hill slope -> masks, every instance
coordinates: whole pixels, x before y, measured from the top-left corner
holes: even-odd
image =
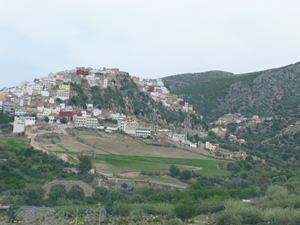
[[[94,107],[101,109],[114,110],[123,114],[136,116],[138,119],[148,123],[177,130],[178,127],[184,126],[188,128],[196,127],[200,128],[200,122],[189,118],[189,115],[181,110],[175,110],[170,107],[165,107],[161,102],[157,102],[152,99],[148,93],[141,91],[128,74],[117,74],[114,78],[110,78],[110,84],[107,88],[103,88],[96,86],[90,87],[85,79],[82,80],[81,84],[71,83],[71,90],[77,93],[77,95],[72,97],[67,103],[72,106],[85,108],[87,102],[92,103]]]
[[[239,112],[249,115],[253,114],[264,115],[283,115],[295,116],[299,109],[300,101],[300,63],[290,65],[275,69],[251,73],[237,75],[222,73],[204,73],[200,76],[195,76],[191,79],[191,75],[179,75],[174,77],[172,82],[169,77],[163,78],[164,82],[173,90],[173,93],[177,94],[193,105],[195,110],[211,121],[216,119],[223,114]]]

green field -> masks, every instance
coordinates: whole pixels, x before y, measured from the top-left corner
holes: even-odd
[[[99,172],[109,173],[132,172],[168,172],[171,165],[175,165],[181,169],[179,170],[187,170],[196,171],[204,175],[216,175],[225,176],[230,174],[229,172],[223,169],[218,169],[218,164],[226,164],[226,161],[217,160],[209,159],[201,159],[201,156],[199,154],[199,159],[192,159],[164,157],[140,156],[121,155],[115,154],[98,154],[98,158],[92,158],[93,163]],[[30,147],[27,139],[19,138],[8,138],[0,137],[0,146],[9,146],[18,148],[23,147]],[[74,152],[64,151],[51,151],[58,153],[64,153],[68,155],[68,160],[72,163],[77,164],[78,162],[70,155],[79,154]]]
[[[26,147],[24,148],[30,147],[32,146],[28,143],[28,139],[22,138],[12,138],[0,137],[0,146],[8,146],[18,148]]]
[[[193,170],[198,172],[204,175],[221,175],[219,176],[229,175],[228,171],[222,169],[218,169],[218,164],[225,164],[226,162],[219,160],[188,159],[171,158],[153,157],[132,156],[118,155],[106,154],[98,155],[98,158],[93,158],[92,160],[96,167],[105,172],[142,172],[140,171],[155,172],[157,171],[162,172],[168,172],[170,165],[174,165],[178,166],[182,170]]]

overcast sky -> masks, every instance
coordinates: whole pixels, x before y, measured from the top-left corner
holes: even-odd
[[[202,72],[212,70],[221,70],[237,73],[250,72],[282,66],[300,61],[300,1],[284,0],[164,0],[143,1],[139,0],[111,0],[107,1],[97,0],[0,0],[0,89],[4,86],[15,86],[26,80],[31,81],[35,78],[44,77],[50,73],[74,68],[78,66],[89,66],[94,68],[107,67],[116,67],[135,76],[154,78],[189,72]]]

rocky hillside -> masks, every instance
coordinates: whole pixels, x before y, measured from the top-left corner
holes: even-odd
[[[226,78],[236,76],[232,73],[221,71],[207,71],[209,72],[195,73],[189,73],[174,75],[163,78],[164,81],[167,85],[170,90],[170,91],[174,91],[179,90],[185,87],[199,83],[203,83],[209,81],[222,78]]]
[[[246,115],[251,115],[255,114],[267,116],[279,115],[283,116],[296,117],[299,111],[300,99],[300,63],[294,64],[279,68],[252,73],[236,75],[223,72],[212,72],[196,74],[189,74],[163,78],[164,82],[169,86],[174,93],[182,97],[193,105],[195,110],[206,118],[211,121],[215,120],[220,116],[227,113],[231,113],[240,112]]]
[[[77,107],[86,108],[86,103],[92,103],[94,107],[101,109],[112,110],[130,116],[134,116],[139,120],[151,124],[158,125],[163,128],[167,128],[179,131],[182,127],[186,128],[201,129],[202,122],[197,115],[192,114],[192,115],[186,113],[180,110],[176,110],[166,107],[160,102],[156,102],[150,97],[149,93],[141,91],[131,78],[129,74],[118,74],[109,77],[109,84],[107,88],[102,88],[99,86],[90,87],[86,80],[82,79],[81,84],[71,83],[71,91],[76,93],[76,95],[72,96],[67,104]]]

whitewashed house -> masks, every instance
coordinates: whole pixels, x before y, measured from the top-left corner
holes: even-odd
[[[20,133],[25,132],[25,119],[21,119],[21,118],[16,117],[14,118],[13,133]]]
[[[174,133],[172,137],[172,138],[174,141],[183,142],[183,143],[187,142],[187,135],[185,134],[180,134]]]

